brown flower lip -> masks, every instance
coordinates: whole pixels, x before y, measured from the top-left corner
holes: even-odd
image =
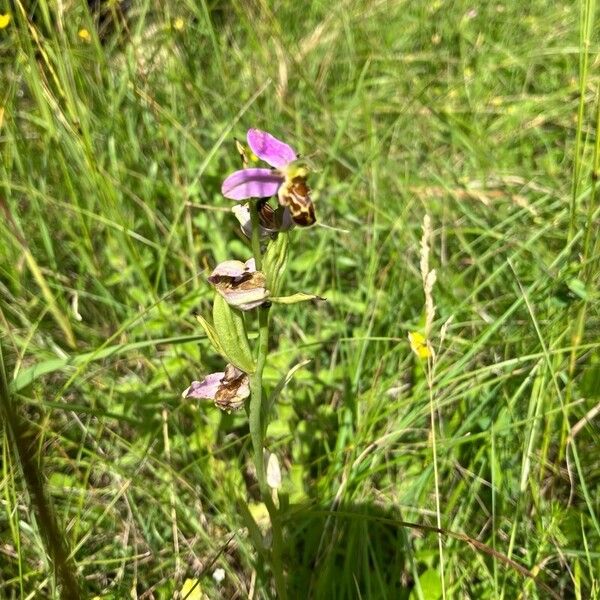
[[[304,227],[308,227],[312,225],[316,222],[315,209],[310,194],[310,189],[307,184],[305,176],[301,175],[297,175],[282,185],[278,193],[281,205],[289,208],[293,221],[298,225]]]
[[[280,231],[288,231],[294,227],[294,223],[292,216],[288,207],[281,207],[274,209],[268,204],[267,199],[261,199],[257,201],[258,203],[260,226],[260,232],[261,238],[267,238]],[[231,209],[241,226],[242,231],[246,237],[251,238],[252,234],[252,228],[249,204],[236,204]]]

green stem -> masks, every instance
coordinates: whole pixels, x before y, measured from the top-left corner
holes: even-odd
[[[279,512],[270,494],[270,490],[264,497],[265,501],[270,517],[272,528],[273,540],[272,538],[271,564],[274,575],[277,593],[279,600],[287,600],[287,589],[285,577],[283,569],[281,554],[283,546],[283,532],[281,523],[279,517]]]
[[[277,509],[266,481],[263,454],[264,441],[263,437],[266,430],[261,421],[262,409],[262,385],[263,373],[268,354],[269,322],[269,305],[258,307],[259,330],[257,360],[255,372],[250,376],[250,384],[251,394],[249,410],[249,425],[254,455],[254,459],[260,493],[269,513],[273,536],[270,556],[277,594],[279,600],[287,600],[287,591],[281,556],[281,552],[283,545],[283,532]],[[262,257],[260,245],[260,225],[257,202],[250,202],[250,209],[252,229],[252,248],[257,271],[262,268]]]
[[[253,254],[255,261],[256,270],[261,270],[262,266],[262,255],[260,245],[260,222],[258,210],[258,201],[250,201],[249,205],[250,209],[252,232],[251,242]]]
[[[263,455],[263,429],[261,421],[262,403],[262,378],[268,352],[268,312],[269,308],[259,307],[259,328],[258,351],[256,370],[250,377],[250,384],[251,394],[249,416],[250,433],[253,445],[255,466],[260,490],[262,495],[268,494],[265,477]]]
[[[254,374],[250,376],[251,397],[249,411],[249,425],[254,454],[254,461],[261,495],[265,496],[266,486],[263,459],[263,431],[261,421],[262,395],[262,376],[268,352],[268,309],[262,306],[258,308],[259,322],[259,337],[256,369]],[[260,270],[262,266],[262,255],[260,245],[260,226],[257,201],[250,201],[249,206],[251,218],[252,230],[251,242],[256,269]]]

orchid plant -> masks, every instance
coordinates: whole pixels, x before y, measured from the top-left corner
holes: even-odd
[[[238,142],[244,168],[229,175],[222,184],[222,194],[238,203],[231,210],[240,223],[243,232],[251,241],[253,257],[246,261],[228,260],[217,265],[207,280],[215,289],[211,321],[201,316],[197,317],[215,351],[227,362],[223,371],[209,374],[199,381],[194,381],[183,393],[183,398],[212,400],[217,407],[228,412],[245,408],[248,416],[257,479],[261,495],[269,513],[271,529],[270,535],[260,536],[256,522],[249,527],[259,556],[270,563],[279,599],[287,596],[281,557],[283,539],[277,493],[266,476],[266,459],[272,465],[274,456],[263,446],[270,411],[263,396],[263,373],[269,350],[269,318],[271,306],[278,303],[288,304],[318,298],[312,294],[298,293],[287,296],[278,295],[288,259],[289,231],[293,226],[308,227],[317,221],[307,182],[309,170],[291,146],[262,130],[250,129],[247,134],[248,145],[255,158],[264,161],[269,167],[250,167],[248,155]],[[242,314],[247,311],[258,311],[258,340],[255,348],[251,347],[245,319]],[[274,196],[279,205],[274,208],[268,202]]]

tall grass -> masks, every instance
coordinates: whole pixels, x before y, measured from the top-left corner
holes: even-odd
[[[12,22],[0,32],[0,326],[11,395],[35,450],[33,457],[87,598],[171,598],[182,589],[211,598],[273,597],[270,578],[257,567],[238,497],[246,497],[258,521],[263,508],[252,496],[251,448],[246,417],[182,401],[179,395],[189,381],[218,367],[194,317],[212,298],[204,276],[217,261],[250,255],[242,235],[233,240],[230,204],[219,193],[221,179],[238,164],[232,140],[254,125],[287,139],[320,167],[311,177],[321,228],[304,233],[289,269],[287,288],[317,292],[328,302],[275,319],[265,380],[271,389],[293,369],[266,437],[284,469],[286,569],[292,598],[442,598],[549,598],[598,598],[600,565],[598,407],[600,400],[599,313],[597,25],[594,2],[422,2],[348,0],[338,3],[139,1],[98,17],[82,2],[30,3],[11,2]],[[4,428],[0,485],[0,598],[59,598],[61,592],[9,430]],[[431,340],[437,356],[431,374],[411,351],[406,335],[425,326],[425,301],[419,263],[423,215],[433,223],[430,264],[437,272]],[[211,577],[217,567],[226,570],[223,582]]]

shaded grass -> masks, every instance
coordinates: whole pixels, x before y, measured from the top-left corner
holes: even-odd
[[[10,27],[0,32],[2,126],[0,173],[1,236],[0,295],[3,338],[22,411],[30,423],[55,505],[89,594],[170,598],[186,577],[195,578],[215,557],[227,576],[220,593],[208,570],[200,582],[208,597],[246,596],[253,580],[253,552],[234,499],[245,494],[250,448],[245,417],[182,404],[178,396],[190,380],[219,366],[192,315],[207,309],[211,294],[203,275],[216,261],[249,255],[219,193],[221,178],[238,164],[231,140],[250,126],[263,127],[288,140],[321,167],[313,177],[319,221],[346,231],[318,228],[296,233],[287,287],[327,296],[328,304],[274,313],[273,353],[265,375],[272,386],[297,362],[311,358],[283,392],[268,438],[285,467],[290,502],[330,512],[316,539],[302,539],[300,517],[289,525],[291,595],[344,598],[434,598],[440,595],[437,539],[414,530],[388,527],[388,517],[432,526],[436,521],[427,387],[424,373],[411,354],[405,335],[422,324],[423,296],[419,271],[420,225],[427,211],[435,227],[437,332],[452,317],[436,359],[434,385],[442,527],[474,538],[532,571],[562,597],[593,597],[598,588],[598,502],[597,421],[591,420],[571,439],[571,428],[598,403],[597,208],[591,182],[597,79],[592,68],[577,82],[582,51],[577,14],[571,3],[418,3],[350,1],[340,4],[134,3],[128,15],[104,31],[101,45],[85,6],[75,2],[61,15],[42,1],[29,25],[17,7]],[[2,487],[2,597],[58,596],[5,436]],[[544,598],[544,593],[492,555],[467,549],[460,539],[444,538],[447,597]],[[341,506],[360,506],[366,519],[335,518]],[[589,65],[596,64],[596,30],[591,27]],[[269,597],[269,585],[259,572],[257,594]],[[93,32],[89,45],[76,36],[82,26]]]

